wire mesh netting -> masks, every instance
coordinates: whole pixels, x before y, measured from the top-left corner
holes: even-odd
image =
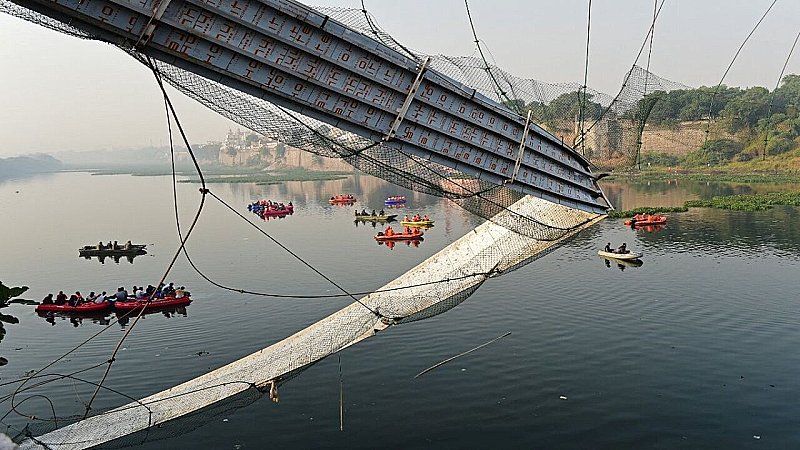
[[[160,61],[152,61],[135,49],[121,48],[142,63],[151,64],[158,75],[181,92],[222,115],[266,137],[321,156],[342,159],[359,170],[413,190],[449,199],[488,222],[383,288],[391,291],[374,293],[303,330],[263,350],[166,391],[135,401],[119,393],[105,392],[111,396],[120,395],[128,405],[96,413],[82,420],[82,414],[66,414],[54,410],[51,419],[40,418],[27,428],[16,431],[18,441],[26,439],[23,448],[82,448],[114,440],[114,446],[132,445],[143,440],[175,435],[175,426],[168,433],[156,426],[181,416],[191,423],[177,428],[183,430],[222,411],[251,403],[266,393],[275,398],[275,387],[306,367],[391,325],[423,319],[446,311],[467,299],[487,278],[521,266],[541,256],[603,217],[521,194],[502,185],[490,183],[331,126]],[[530,110],[535,120],[552,133],[580,146],[586,156],[632,159],[638,151],[647,111],[639,100],[652,91],[682,88],[634,66],[616,97],[586,89],[588,104],[581,104],[582,85],[576,83],[556,84],[517,77],[476,57],[456,57],[422,54],[405,48],[377,26],[374,19],[364,10],[319,8],[326,15],[419,61],[430,56],[432,68],[498,101],[510,110],[524,115]],[[0,0],[0,11],[82,39],[96,39],[86,32],[4,0]],[[38,382],[54,382],[65,378],[53,375],[26,381],[30,385],[19,391],[27,396],[43,395]],[[592,123],[586,127],[576,125],[577,111],[583,107]],[[14,396],[5,399],[19,406]]]

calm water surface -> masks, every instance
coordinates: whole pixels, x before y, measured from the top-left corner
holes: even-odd
[[[339,431],[339,364],[337,356],[325,359],[282,386],[278,405],[266,399],[210,417],[190,419],[164,431],[178,437],[141,444],[138,448],[416,448],[800,448],[800,300],[798,208],[776,208],[768,212],[748,213],[701,209],[671,215],[667,227],[659,232],[633,231],[615,220],[606,220],[536,262],[485,283],[465,304],[434,318],[397,327],[340,353],[345,402],[344,431]],[[32,287],[24,297],[39,300],[48,292],[112,290],[121,285],[156,283],[175,251],[177,240],[169,177],[91,176],[79,172],[0,182],[0,281]],[[385,284],[478,225],[480,220],[444,200],[402,190],[370,177],[357,176],[338,181],[264,186],[229,184],[210,185],[213,192],[258,222],[258,226],[351,291],[367,291]],[[123,346],[106,385],[137,399],[204,373],[271,344],[347,305],[347,299],[281,300],[222,291],[204,280],[181,258],[168,279],[187,286],[196,301],[182,312],[146,314]],[[209,200],[187,249],[199,268],[218,283],[257,291],[287,294],[325,294],[335,290],[214,200]],[[50,322],[34,314],[32,306],[14,305],[1,311],[19,318],[19,324],[6,324],[0,352],[10,363],[0,369],[0,382],[8,382],[44,365],[102,329],[101,320],[57,318]],[[372,226],[353,226],[353,208],[378,209],[387,195],[409,195],[408,211],[431,215],[437,222],[418,247],[399,245],[392,250],[374,242]],[[619,209],[658,204],[667,205],[722,193],[789,188],[659,182],[639,185],[607,183],[608,194]],[[128,325],[116,324],[50,370],[64,373],[104,362]],[[130,263],[79,259],[76,249],[84,244],[127,239],[148,244],[148,253]],[[92,388],[61,380],[37,391],[53,400],[59,416],[82,413]],[[595,254],[608,240],[646,253],[642,267],[608,266]],[[246,212],[246,203],[263,198],[295,203],[295,215],[265,222]],[[199,200],[196,184],[178,184],[181,223],[185,230]],[[424,368],[510,331],[511,336],[416,379],[412,377]],[[326,198],[343,192],[352,192],[361,200],[353,207],[329,207]],[[49,405],[34,397],[18,407],[21,413],[48,416]],[[104,392],[95,403],[96,410],[127,403],[120,395]],[[3,422],[18,427],[26,422],[12,412]],[[85,380],[98,381],[100,370],[80,374]]]

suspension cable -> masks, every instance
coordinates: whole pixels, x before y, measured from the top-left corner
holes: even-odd
[[[650,67],[652,54],[655,26],[657,15],[657,10],[658,0],[654,0],[653,19],[651,26],[651,31],[649,34],[649,47],[645,72],[644,89],[642,95],[642,99],[644,100],[648,93],[648,85],[650,74]],[[641,171],[641,148],[643,144],[643,135],[646,118],[644,115],[645,102],[643,100],[639,105],[639,128],[637,131],[637,146],[634,164]]]
[[[579,112],[580,141],[582,153],[585,157],[586,152],[585,149],[585,132],[584,128],[586,108],[589,61],[590,41],[591,18],[592,0],[588,0],[588,9],[587,28],[584,78],[582,89],[582,96],[580,100]]]
[[[773,0],[770,5],[748,34],[735,53],[731,61],[714,90],[710,100],[707,121],[707,126],[705,132],[705,139],[704,143],[708,143],[713,107],[715,98],[725,78],[731,69],[740,53],[746,44],[777,2],[777,0]]]
[[[517,102],[513,101],[499,83],[492,72],[484,53],[474,25],[469,7],[468,0],[464,0],[468,19],[474,40],[474,42],[484,64],[484,69],[499,92],[499,96],[505,99],[510,108],[520,115],[524,112],[516,104]]]
[[[650,35],[653,33],[655,24],[655,20],[654,20],[645,37],[635,58],[630,70],[627,73],[620,89],[612,100],[599,116],[585,131],[587,133],[591,131],[610,110],[614,104],[618,101],[620,97],[626,88],[629,81],[633,73],[637,66],[637,63],[647,45]],[[666,0],[661,0],[661,1],[656,14],[656,18],[659,16]],[[595,168],[600,168],[590,161],[589,160],[590,165]]]
[[[768,121],[771,115],[776,91],[779,87],[784,75],[786,69],[800,37],[800,32],[799,30],[788,54],[776,83],[775,87],[770,95],[770,100],[766,117]],[[769,136],[769,131],[770,123],[767,121],[765,132],[764,144],[762,156],[762,160],[766,160],[766,155]]]

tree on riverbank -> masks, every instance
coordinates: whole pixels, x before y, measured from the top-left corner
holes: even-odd
[[[788,170],[796,170],[800,157],[800,75],[790,74],[784,77],[779,87],[772,92],[763,87],[752,87],[745,89],[723,86],[719,88],[705,87],[652,93],[640,100],[641,105],[650,98],[657,97],[647,121],[651,134],[669,128],[672,141],[680,139],[681,131],[685,131],[687,139],[689,131],[693,131],[695,143],[700,137],[704,143],[681,154],[663,149],[651,148],[643,153],[642,162],[649,165],[692,168],[735,164],[741,169],[751,166],[753,170],[774,170],[783,166]],[[698,136],[698,123],[705,135]],[[772,165],[760,162],[772,158]]]

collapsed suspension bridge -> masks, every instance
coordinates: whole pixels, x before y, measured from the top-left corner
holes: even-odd
[[[216,111],[264,135],[321,155],[342,158],[358,169],[415,190],[445,197],[490,220],[378,291],[274,345],[200,377],[151,396],[37,436],[28,435],[22,448],[80,449],[106,443],[192,413],[252,389],[274,391],[277,385],[298,371],[387,327],[436,315],[464,301],[486,279],[528,263],[601,219],[611,207],[586,159],[558,137],[476,89],[436,69],[436,60],[412,53],[376,29],[372,38],[327,14],[290,0],[12,0],[0,0],[0,10],[78,37],[109,42],[151,66],[159,77]],[[321,133],[321,123],[333,128]]]

